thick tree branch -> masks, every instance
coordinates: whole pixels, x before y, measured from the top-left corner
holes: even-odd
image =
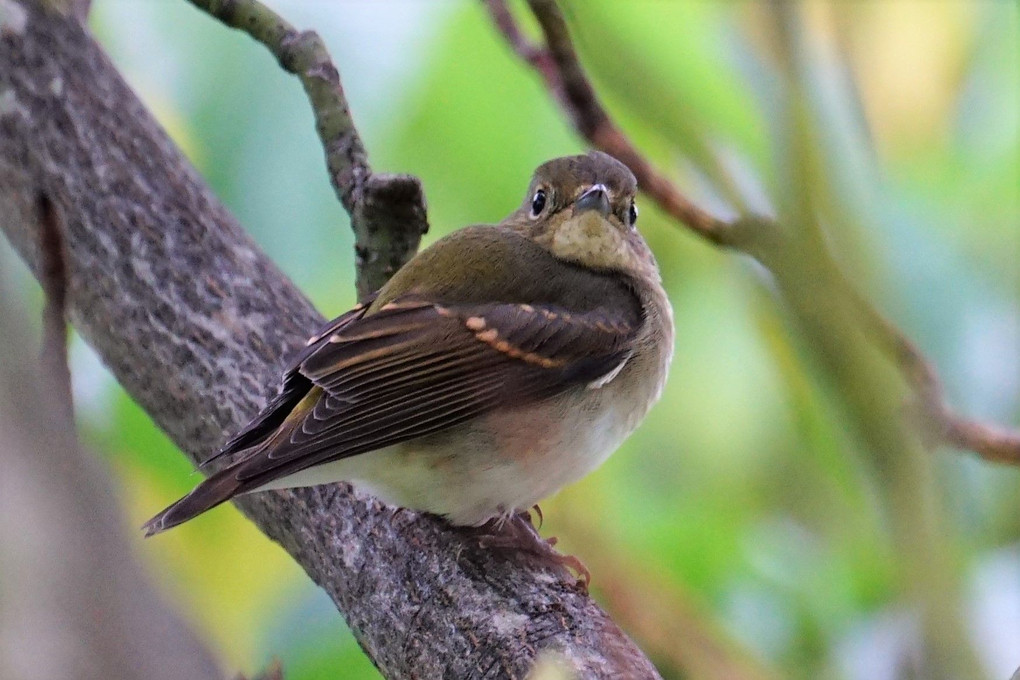
[[[275,388],[280,365],[323,319],[256,247],[161,130],[78,22],[21,0],[5,0],[1,8],[17,10],[16,22],[0,16],[0,227],[38,277],[42,267],[36,198],[46,194],[59,215],[66,256],[67,315],[127,390],[193,461],[207,455],[262,406]],[[583,677],[659,677],[647,659],[588,596],[551,573],[520,563],[524,557],[484,550],[439,520],[406,512],[394,516],[379,503],[340,484],[312,489],[252,494],[237,504],[265,532],[280,543],[332,597],[369,655],[387,677],[524,677],[539,652],[549,650],[562,653]]]
[[[782,278],[785,272],[776,270],[776,263],[789,257],[779,251],[795,247],[775,222],[757,216],[729,222],[712,215],[687,198],[674,183],[654,168],[612,120],[599,100],[577,56],[562,13],[554,0],[527,0],[542,30],[545,44],[536,44],[524,35],[504,0],[484,0],[495,25],[512,49],[541,75],[551,93],[562,106],[579,134],[595,147],[613,155],[628,165],[637,177],[642,192],[654,200],[664,212],[692,231],[715,245],[735,249],[753,256]],[[936,436],[937,442],[973,452],[990,461],[1020,465],[1020,431],[977,422],[957,414],[946,401],[934,366],[901,331],[887,320],[844,279],[839,287],[850,302],[873,340],[885,350],[913,391],[915,400],[924,416],[924,423]]]
[[[418,178],[408,175],[374,174],[369,166],[367,154],[353,121],[337,70],[321,38],[314,31],[299,31],[280,16],[256,0],[188,0],[193,4],[229,26],[243,31],[268,48],[284,69],[298,77],[304,88],[316,119],[316,129],[324,148],[331,182],[342,204],[349,214],[356,239],[357,288],[360,299],[375,291],[416,252],[421,237],[428,229],[424,194]]]

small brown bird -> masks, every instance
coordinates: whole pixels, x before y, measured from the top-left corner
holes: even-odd
[[[240,453],[239,457],[144,525],[147,536],[187,521],[238,494],[350,480],[392,504],[441,515],[454,524],[475,526],[524,511],[595,468],[635,429],[662,392],[673,350],[672,314],[654,258],[637,229],[636,179],[625,166],[602,152],[550,160],[536,170],[523,205],[496,226],[470,226],[445,237],[410,260],[378,293],[315,333],[286,370],[280,394],[212,459]]]

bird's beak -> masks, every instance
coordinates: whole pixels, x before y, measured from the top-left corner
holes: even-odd
[[[602,184],[595,184],[586,191],[576,200],[574,208],[574,214],[578,214],[590,210],[596,210],[604,217],[608,217],[611,207],[607,188]]]

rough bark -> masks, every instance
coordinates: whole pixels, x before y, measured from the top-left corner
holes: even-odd
[[[65,254],[68,317],[128,391],[193,461],[205,456],[256,411],[274,391],[280,364],[323,319],[253,244],[124,83],[106,57],[76,21],[17,0],[0,0],[0,226],[38,277],[40,272],[39,207],[44,196],[56,215]],[[592,600],[553,574],[516,561],[512,555],[487,551],[435,519],[411,513],[394,514],[373,500],[338,485],[291,492],[258,493],[237,503],[265,533],[280,543],[331,596],[370,656],[387,678],[524,677],[540,650],[560,651],[584,677],[659,677],[650,663]]]

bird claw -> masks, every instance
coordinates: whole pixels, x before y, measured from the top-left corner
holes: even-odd
[[[578,576],[577,584],[587,593],[591,580],[591,573],[581,560],[575,556],[562,554],[555,550],[558,539],[554,537],[543,539],[531,520],[531,514],[526,510],[513,515],[507,519],[492,520],[478,528],[481,533],[478,537],[479,544],[484,548],[502,550],[513,550],[527,554],[540,563],[550,564],[557,568],[572,571]],[[534,507],[541,523],[542,518],[540,508]]]
[[[538,523],[537,526],[533,524],[536,530],[540,530],[544,522],[544,516],[542,511],[539,505],[535,503],[532,507],[538,519]],[[531,516],[530,512],[525,511],[527,515],[528,521],[531,522]]]
[[[551,557],[557,561],[565,567],[574,571],[578,578],[577,583],[582,589],[585,595],[588,593],[592,577],[590,571],[582,561],[576,555],[564,554],[551,550]]]

